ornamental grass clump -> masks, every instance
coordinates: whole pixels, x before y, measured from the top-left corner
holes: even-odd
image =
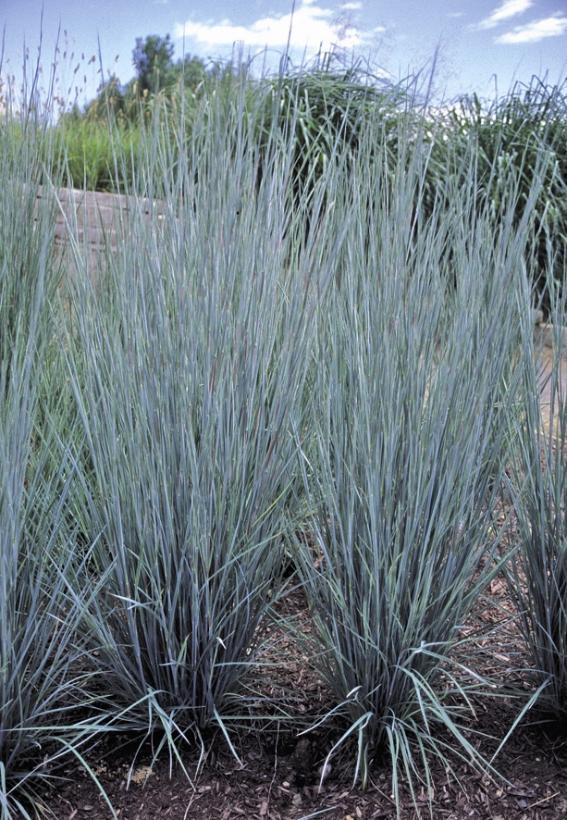
[[[266,173],[257,186],[258,151],[252,138],[255,127],[237,97],[228,111],[212,99],[204,128],[197,123],[182,185],[183,202],[169,197],[165,217],[144,219],[142,203],[132,205],[125,244],[106,259],[93,287],[85,279],[75,292],[72,309],[79,342],[69,346],[69,368],[85,442],[76,459],[81,466],[74,501],[77,523],[93,547],[85,572],[94,592],[82,625],[92,648],[105,702],[98,725],[156,736],[156,753],[166,745],[173,756],[185,742],[205,742],[208,729],[219,729],[230,744],[230,720],[245,717],[234,700],[241,680],[253,663],[256,629],[278,590],[284,535],[291,524],[289,503],[296,462],[293,430],[304,428],[302,401],[313,309],[313,272],[325,268],[325,247],[315,239],[299,254],[293,239],[300,231],[288,209],[289,154],[274,143]],[[157,146],[145,179],[163,173],[161,186],[173,190],[180,181]],[[75,245],[76,265],[82,264],[80,244]]]
[[[315,624],[314,658],[336,701],[322,721],[343,719],[343,730],[328,757],[352,745],[354,779],[367,784],[374,764],[391,766],[393,793],[399,805],[401,782],[416,796],[418,784],[432,788],[431,767],[433,758],[449,769],[453,754],[481,767],[482,763],[465,729],[470,690],[480,686],[479,675],[452,661],[452,651],[459,643],[461,661],[467,645],[460,628],[498,563],[497,536],[490,535],[500,479],[510,443],[504,410],[514,399],[523,259],[528,213],[520,230],[512,228],[513,186],[507,204],[494,219],[488,202],[476,211],[468,206],[477,197],[473,165],[464,185],[438,192],[441,206],[425,219],[418,203],[430,153],[418,144],[406,148],[401,134],[398,172],[388,177],[391,160],[378,161],[376,127],[351,167],[350,180],[333,192],[335,220],[349,224],[336,268],[340,272],[321,309],[312,400],[313,437],[303,449],[303,476],[312,514],[308,524],[311,537],[297,544],[300,569]],[[455,289],[447,286],[447,248],[450,241]],[[443,204],[449,194],[454,205],[448,214]]]
[[[73,539],[65,511],[73,465],[61,450],[58,439],[34,424],[37,417],[38,375],[29,343],[18,337],[17,344],[26,348],[24,363],[12,359],[8,378],[6,362],[1,366],[0,381],[4,396],[0,411],[0,458],[3,465],[0,484],[0,818],[36,816],[34,806],[40,799],[40,786],[50,782],[56,773],[55,763],[67,750],[79,712],[90,700],[78,625],[82,596],[77,593],[72,600],[68,595],[68,586],[73,575]],[[59,474],[52,473],[56,449],[59,453]]]
[[[513,432],[518,442],[517,456],[513,465],[510,484],[516,516],[518,550],[508,572],[510,593],[518,609],[518,621],[531,661],[535,710],[552,733],[567,735],[567,403],[565,327],[567,323],[566,299],[553,280],[554,269],[550,267],[547,285],[550,297],[554,344],[552,353],[535,347],[529,327],[524,328],[523,395],[522,414],[513,416]]]
[[[410,89],[375,75],[356,63],[347,68],[329,54],[323,58],[318,58],[312,66],[303,66],[297,71],[292,71],[264,81],[268,116],[268,138],[275,123],[289,141],[289,146],[293,153],[293,185],[299,197],[303,196],[337,153],[355,156],[369,117],[380,120],[386,139],[383,146],[395,139],[400,121],[408,113],[407,108],[412,96]]]
[[[73,541],[65,512],[73,466],[40,405],[44,392],[44,376],[48,361],[54,314],[50,301],[57,288],[61,271],[54,249],[54,212],[37,204],[38,180],[42,171],[37,160],[38,125],[10,117],[0,124],[0,236],[0,545],[0,818],[35,817],[39,787],[53,777],[54,763],[66,749],[77,704],[85,697],[77,617],[80,607],[80,594],[72,602],[67,595],[73,557]]]

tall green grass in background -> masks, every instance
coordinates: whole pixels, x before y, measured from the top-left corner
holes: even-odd
[[[156,100],[130,132],[114,120],[96,126],[10,116],[1,121],[0,442],[3,469],[0,481],[0,802],[2,818],[33,811],[35,782],[55,771],[42,761],[119,730],[186,766],[186,748],[196,747],[201,764],[215,736],[237,754],[240,725],[261,725],[266,699],[249,708],[262,626],[281,592],[284,561],[294,560],[314,624],[311,656],[327,684],[328,709],[312,718],[334,728],[328,756],[340,754],[363,785],[376,767],[389,769],[396,802],[405,786],[432,785],[434,759],[449,769],[457,757],[487,768],[474,745],[473,697],[483,687],[462,630],[487,581],[505,564],[545,704],[563,710],[565,678],[563,557],[565,447],[540,431],[529,309],[545,274],[550,315],[564,318],[559,260],[562,109],[529,135],[529,150],[507,156],[481,147],[485,127],[498,135],[490,145],[500,147],[512,117],[436,121],[408,88],[357,86],[357,76],[317,73],[259,81],[229,70],[188,103]],[[96,268],[69,215],[72,281],[52,241],[60,183],[97,184],[104,177],[104,187],[135,196],[117,231],[120,242],[99,255]],[[520,528],[510,556],[504,551],[495,513],[503,484],[513,499]],[[36,196],[40,182],[49,205],[39,212]]]
[[[512,171],[517,180],[517,195],[515,218],[517,224],[539,176],[543,183],[533,208],[531,232],[528,242],[529,268],[534,288],[534,301],[539,300],[547,312],[551,305],[547,276],[550,269],[555,289],[563,285],[566,259],[567,233],[567,81],[554,85],[534,76],[529,84],[518,83],[506,94],[489,103],[484,103],[475,96],[461,98],[444,117],[443,145],[436,147],[442,157],[447,152],[461,156],[473,142],[481,196],[489,194],[497,211],[508,190],[507,174]],[[436,179],[435,173],[432,180],[433,187]]]
[[[142,128],[101,121],[90,121],[77,118],[62,121],[54,133],[55,151],[69,184],[75,188],[110,192],[131,187],[133,178],[139,144],[142,136]]]

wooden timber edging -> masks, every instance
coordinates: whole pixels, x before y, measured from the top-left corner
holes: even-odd
[[[149,222],[155,220],[161,221],[171,217],[172,207],[164,200],[146,198],[129,195],[87,191],[81,189],[38,186],[36,193],[36,206],[38,210],[44,205],[55,210],[55,246],[59,249],[67,275],[73,277],[81,272],[96,278],[104,254],[109,251],[116,251],[127,237],[132,225],[131,217],[134,213]],[[81,256],[78,264],[76,252]]]
[[[88,191],[69,188],[49,188],[39,185],[36,197],[39,207],[42,202],[52,205],[55,200],[57,209],[55,236],[58,245],[68,245],[72,238],[80,244],[86,243],[93,251],[99,251],[107,247],[116,248],[128,225],[128,217],[134,210],[149,220],[164,218],[168,212],[168,204],[162,200],[155,200],[127,195]]]

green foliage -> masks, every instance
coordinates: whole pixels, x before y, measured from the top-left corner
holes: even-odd
[[[110,119],[124,125],[137,117],[139,108],[136,104],[135,96],[129,86],[123,87],[115,75],[111,76],[104,82],[95,99],[88,104],[85,111],[85,119],[91,124],[104,124]],[[72,123],[77,124],[82,118],[72,111],[70,115],[65,115],[61,120],[66,124]]]
[[[446,128],[442,133],[444,141],[436,147],[442,157],[441,171],[450,155],[458,156],[469,150],[471,145],[479,181],[479,196],[490,198],[496,211],[510,188],[510,179],[516,179],[517,193],[515,220],[517,225],[530,199],[534,185],[540,184],[540,192],[532,212],[531,236],[527,251],[534,274],[533,282],[537,295],[547,309],[550,305],[547,284],[547,269],[551,265],[557,284],[563,283],[566,260],[567,227],[567,84],[549,85],[535,77],[529,85],[518,84],[505,96],[486,106],[475,96],[463,98],[447,117]],[[430,184],[435,187],[438,178],[436,174]]]
[[[116,75],[112,74],[102,83],[95,98],[88,103],[82,115],[76,108],[62,117],[62,122],[75,124],[83,118],[91,123],[107,126],[108,121],[132,129],[151,120],[153,101],[159,98],[171,103],[183,96],[185,105],[198,96],[211,73],[200,58],[188,54],[177,60],[173,61],[173,45],[168,34],[164,39],[154,34],[143,39],[138,37],[133,54],[133,61],[137,75],[125,84],[121,84]]]
[[[65,182],[68,186],[81,189],[116,192],[131,189],[139,161],[138,156],[143,132],[140,128],[87,119],[69,119],[63,121],[58,127],[54,135],[56,158],[59,166],[58,173],[65,178]]]
[[[164,37],[157,35],[149,35],[144,38],[137,38],[133,54],[133,64],[135,68],[137,82],[141,93],[147,92],[156,94],[170,82],[170,75],[173,65],[173,59],[174,47],[169,34]]]

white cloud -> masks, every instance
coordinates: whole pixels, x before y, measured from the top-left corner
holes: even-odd
[[[184,37],[209,46],[230,46],[236,43],[242,43],[246,46],[277,48],[285,48],[288,41],[290,26],[292,22],[291,39],[291,47],[311,50],[330,49],[334,44],[344,48],[360,47],[371,41],[373,36],[384,31],[384,27],[376,27],[368,31],[363,31],[353,25],[345,24],[344,19],[339,19],[333,10],[316,4],[316,0],[304,0],[296,10],[292,21],[291,14],[274,15],[260,18],[248,25],[237,24],[228,19],[202,22],[190,18],[184,23],[177,23],[174,28],[174,36],[179,39]]]
[[[483,29],[493,28],[502,22],[525,12],[533,5],[534,0],[503,0],[500,5],[493,10],[489,15],[478,23],[476,28]]]
[[[456,18],[460,18],[464,16],[464,12],[460,11],[455,11],[457,12],[450,12],[448,13],[448,17],[458,19]]]
[[[495,42],[501,44],[513,44],[534,43],[546,38],[560,36],[567,33],[567,17],[561,13],[557,13],[545,18],[536,20],[523,26],[518,26],[511,30],[495,38]]]
[[[357,11],[363,9],[363,3],[358,0],[353,0],[350,2],[346,2],[341,5],[340,8],[343,11]]]

